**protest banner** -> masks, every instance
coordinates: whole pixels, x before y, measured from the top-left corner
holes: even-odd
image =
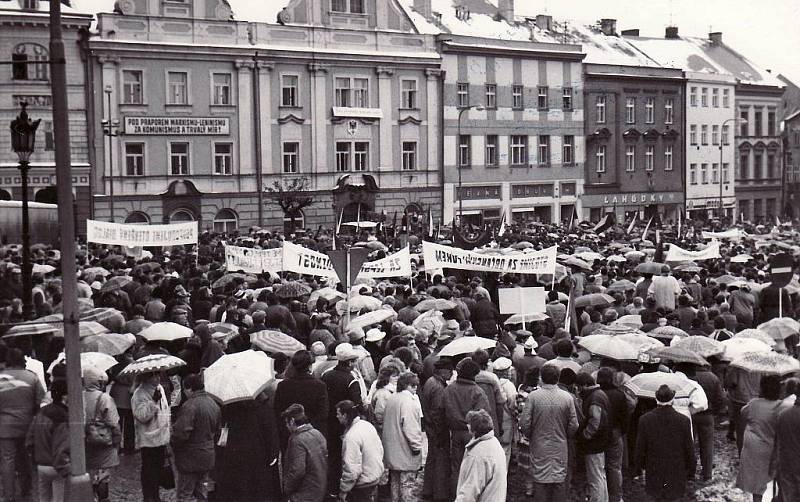
[[[225,245],[225,262],[227,271],[242,271],[248,273],[277,272],[282,271],[283,261],[283,248],[257,249],[228,245]]]
[[[169,246],[190,244],[191,246],[198,243],[198,225],[196,221],[172,224],[153,225],[128,224],[107,222],[92,220],[87,220],[87,241],[93,243],[126,246],[132,247],[137,246]]]
[[[498,288],[499,309],[501,314],[522,314],[545,313],[546,293],[543,287],[516,287],[512,288]]]
[[[284,240],[282,251],[283,270],[297,273],[317,276],[338,278],[333,267],[330,259],[326,254],[318,252]]]
[[[670,247],[666,259],[667,262],[672,262],[695,261],[711,259],[720,257],[719,248],[720,250],[720,245],[718,241],[712,241],[705,250],[697,251],[690,251],[682,249],[673,243]]]
[[[739,229],[734,228],[726,231],[718,232],[702,231],[702,239],[725,239],[738,240],[742,238],[747,236],[747,233]]]
[[[362,266],[360,271],[357,277],[366,278],[401,277],[407,277],[411,275],[411,256],[409,247],[407,246],[397,252],[382,259],[370,262],[365,262]]]
[[[506,273],[527,274],[555,274],[557,246],[538,251],[502,255],[498,254],[483,254],[424,241],[423,246],[423,254],[426,269],[443,268]]]

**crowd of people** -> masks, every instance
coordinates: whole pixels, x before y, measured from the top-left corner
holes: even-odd
[[[123,454],[140,456],[142,500],[160,501],[160,489],[176,489],[177,500],[262,501],[500,501],[509,498],[509,471],[524,479],[524,495],[538,501],[622,501],[624,475],[643,481],[652,500],[677,500],[715,477],[714,430],[725,423],[741,457],[736,486],[759,502],[770,487],[785,502],[800,500],[800,400],[800,381],[794,375],[800,329],[800,286],[795,279],[783,289],[770,283],[769,257],[782,251],[800,257],[796,231],[788,227],[751,231],[721,242],[719,257],[696,263],[663,263],[665,240],[693,250],[705,248],[700,230],[687,235],[678,228],[661,228],[657,243],[623,228],[610,228],[599,234],[587,226],[535,225],[512,227],[481,252],[516,253],[558,245],[559,263],[555,274],[546,276],[425,270],[416,236],[359,235],[375,260],[408,243],[415,259],[412,277],[362,280],[349,291],[330,279],[273,271],[253,275],[226,269],[224,244],[269,248],[286,239],[318,251],[331,246],[330,236],[298,233],[286,237],[257,229],[233,236],[203,232],[198,245],[128,257],[124,249],[92,245],[80,246],[78,292],[81,312],[105,328],[100,334],[81,333],[82,350],[113,355],[113,367],[83,366],[86,459],[96,500],[110,500],[109,481]],[[70,465],[66,373],[58,315],[62,296],[58,250],[34,246],[33,319],[27,318],[22,305],[20,246],[3,246],[0,269],[0,501],[18,501],[35,492],[41,501],[62,500]],[[253,399],[224,403],[205,389],[204,371],[226,356],[249,350],[267,352],[275,375]],[[544,312],[515,320],[498,310],[498,288],[541,286],[548,290]],[[739,365],[731,355],[739,346],[776,357],[790,369],[780,372]],[[255,343],[262,332],[281,332],[299,345],[289,351]],[[179,357],[179,367],[150,371],[130,371],[147,359]],[[174,324],[190,329],[169,341],[150,334]],[[127,342],[113,351],[103,347],[111,334]]]

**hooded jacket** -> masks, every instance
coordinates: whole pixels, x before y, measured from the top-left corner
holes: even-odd
[[[41,409],[34,419],[29,430],[26,443],[29,449],[34,449],[34,462],[38,465],[53,467],[62,477],[68,476],[70,471],[68,409],[63,404],[51,403]]]

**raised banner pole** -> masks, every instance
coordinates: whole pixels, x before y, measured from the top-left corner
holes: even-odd
[[[782,292],[783,288],[781,286],[779,289],[779,318],[782,318]]]
[[[346,251],[346,265],[347,269],[346,278],[346,286],[345,290],[347,301],[346,303],[347,311],[346,315],[345,334],[349,328],[351,320],[350,301],[351,297],[350,270],[351,260],[350,251],[349,247]]]

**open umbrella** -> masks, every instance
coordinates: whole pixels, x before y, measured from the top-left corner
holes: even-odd
[[[55,332],[59,330],[59,327],[52,324],[42,323],[31,323],[27,324],[19,324],[11,328],[2,338],[9,338],[21,336],[26,336],[41,335]]]
[[[89,310],[80,314],[80,321],[94,321],[102,324],[103,323],[123,314],[118,310],[113,308],[101,307]]]
[[[533,244],[527,241],[520,241],[511,245],[511,248],[517,250],[522,250],[532,248],[535,246]]]
[[[115,291],[120,289],[134,281],[131,277],[124,275],[119,276],[115,276],[108,279],[101,287],[101,293],[105,293]]]
[[[790,318],[774,318],[759,325],[757,329],[764,332],[775,340],[784,340],[790,336],[798,333],[797,325],[797,321]]]
[[[165,354],[151,354],[138,359],[124,368],[118,375],[134,375],[165,371],[186,365],[185,361],[177,357]]]
[[[104,373],[106,372],[117,364],[116,359],[110,355],[99,352],[83,352],[80,354],[82,370],[89,366],[92,366]]]
[[[543,313],[529,313],[525,314],[514,314],[507,319],[504,323],[504,325],[524,324],[526,323],[546,320],[550,317]]]
[[[641,251],[636,250],[632,250],[625,253],[624,256],[627,260],[632,260],[639,259],[645,256],[645,253]]]
[[[694,364],[700,366],[706,366],[710,364],[701,356],[682,347],[670,346],[661,348],[652,349],[648,352],[653,356],[673,361],[675,363],[685,363]]]
[[[592,267],[585,261],[575,257],[568,257],[564,262],[564,264],[569,266],[581,268],[588,271],[592,271]]]
[[[397,313],[392,308],[381,308],[351,319],[350,324],[350,328],[364,328],[368,326],[395,319],[397,317]]]
[[[664,344],[656,338],[649,337],[645,334],[640,332],[630,333],[616,335],[616,337],[632,345],[639,353],[654,348],[664,347]]]
[[[439,357],[454,356],[471,353],[479,349],[488,350],[495,347],[497,342],[491,339],[475,336],[465,336],[456,339],[445,346],[439,353]]]
[[[234,335],[239,333],[239,327],[233,324],[222,322],[217,322],[215,323],[211,323],[208,325],[209,331],[212,335],[218,333],[223,336],[230,335]]]
[[[312,289],[307,285],[298,281],[291,281],[274,287],[274,293],[279,297],[285,299],[298,298],[311,293]]]
[[[584,295],[576,298],[574,304],[576,308],[591,306],[598,307],[606,307],[612,305],[615,299],[609,295],[602,293],[591,293],[593,294]]]
[[[248,350],[241,352],[224,355],[205,370],[203,374],[205,390],[223,405],[241,401],[252,400],[266,388],[267,384],[275,375],[273,367],[274,361],[263,352]]]
[[[705,336],[691,336],[687,337],[674,337],[669,345],[673,347],[683,348],[704,358],[721,355],[725,351],[725,347],[718,341]]]
[[[619,255],[612,255],[608,257],[607,256],[606,261],[612,262],[623,263],[627,262],[627,258],[623,256]]]
[[[189,328],[179,324],[171,322],[158,322],[142,330],[138,335],[149,341],[172,341],[185,338],[189,338],[193,333],[193,330]]]
[[[770,347],[774,347],[776,344],[776,340],[765,332],[759,329],[745,329],[735,334],[733,338],[749,338],[758,340],[766,344]]]
[[[91,310],[95,308],[95,306],[92,300],[87,298],[78,298],[78,312],[81,313]],[[60,303],[54,307],[53,312],[56,313],[63,313],[63,303]]]
[[[721,359],[727,361],[731,361],[739,357],[744,354],[754,352],[770,352],[771,350],[770,346],[760,340],[752,338],[737,338],[736,337],[720,342],[724,349]]]
[[[34,274],[38,273],[41,274],[47,274],[54,271],[56,267],[50,266],[52,265],[33,263],[31,273]]]
[[[90,267],[83,270],[82,274],[86,277],[87,276],[95,276],[99,275],[105,277],[111,275],[111,272],[106,269],[102,267]]]
[[[109,332],[109,329],[102,325],[94,321],[79,321],[79,338],[83,338],[94,335],[100,335]],[[64,336],[63,324],[60,329],[54,333],[55,336],[62,337]]]
[[[242,273],[235,272],[233,273],[227,273],[215,281],[212,285],[212,289],[223,289],[229,284],[239,279],[248,282],[248,280],[256,279],[255,276],[250,275]]]
[[[636,289],[636,285],[632,282],[626,279],[614,281],[606,290],[608,292],[621,292],[632,291]]]
[[[660,274],[662,268],[664,264],[656,262],[647,262],[637,265],[636,271],[640,273]]]
[[[575,256],[580,259],[588,261],[602,260],[605,258],[602,254],[592,251],[583,251],[581,252],[576,252]]]
[[[655,394],[661,385],[666,385],[675,392],[675,398],[687,398],[695,388],[694,383],[686,377],[675,373],[656,372],[650,373],[641,373],[634,376],[624,384],[633,394],[640,397],[655,398]]]
[[[420,302],[416,304],[414,308],[419,312],[425,312],[429,310],[437,310],[441,311],[450,310],[456,307],[456,303],[449,300],[443,299],[428,299]]]
[[[715,279],[718,284],[722,284],[727,285],[735,282],[739,280],[731,275],[727,274],[725,274]]]
[[[626,325],[631,326],[637,329],[641,328],[644,325],[641,319],[641,315],[637,314],[628,314],[620,317],[611,324],[616,325]]]
[[[369,310],[367,311],[375,310],[381,307],[382,303],[381,301],[374,297],[362,295],[357,295],[350,298],[349,303],[350,312],[352,313],[359,312],[363,310]],[[336,305],[336,311],[343,315],[347,310],[347,300],[341,300]]]
[[[730,262],[735,263],[745,263],[749,261],[753,260],[753,257],[747,254],[740,254],[730,258]]]
[[[98,352],[112,356],[123,354],[127,350],[135,344],[135,335],[128,333],[121,334],[115,333],[107,333],[98,335],[91,335],[80,340],[81,350],[87,352]]]
[[[614,335],[591,335],[581,338],[578,344],[586,349],[593,354],[616,360],[638,360],[638,350],[630,344]]]
[[[334,302],[346,298],[346,295],[330,287],[325,287],[311,292],[307,303],[309,312],[313,312],[315,310],[319,297],[329,302]]]
[[[252,345],[266,352],[273,353],[282,353],[291,356],[298,351],[306,349],[304,345],[290,336],[279,331],[271,330],[263,330],[250,334],[250,340]]]
[[[61,324],[63,324],[63,314],[51,314],[37,318],[32,321],[35,323],[42,323],[53,324],[60,327]]]
[[[666,325],[668,326],[660,326],[648,332],[648,336],[670,340],[675,337],[689,337],[688,333],[678,327],[672,326]]]
[[[800,362],[792,357],[774,352],[750,352],[741,355],[731,362],[729,366],[740,368],[751,372],[755,372],[767,375],[776,375],[780,376],[800,371]]]

